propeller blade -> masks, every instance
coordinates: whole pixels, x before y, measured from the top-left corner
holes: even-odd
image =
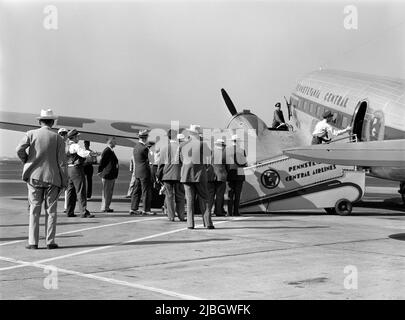
[[[230,112],[232,116],[238,113],[235,107],[235,106],[229,96],[225,90],[222,87],[221,92],[222,95],[226,105],[227,105],[228,109]]]

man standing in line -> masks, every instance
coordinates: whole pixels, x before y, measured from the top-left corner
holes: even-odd
[[[179,149],[180,162],[182,163],[181,172],[181,181],[184,185],[187,205],[187,221],[188,229],[194,229],[195,225],[194,220],[196,195],[198,197],[200,210],[203,214],[203,224],[208,229],[215,229],[211,218],[211,214],[208,208],[207,175],[205,162],[205,158],[210,155],[210,151],[208,147],[201,139],[199,133],[199,126],[195,125],[190,125],[188,132],[190,133],[189,140],[183,143]]]
[[[209,209],[210,213],[215,203],[215,216],[224,216],[223,209],[224,200],[224,196],[226,188],[227,175],[226,164],[226,152],[225,147],[226,145],[224,139],[217,139],[214,144],[214,148],[212,154],[211,163],[207,169],[208,177]]]
[[[103,185],[102,193],[102,197],[101,212],[113,212],[114,210],[110,208],[115,182],[116,178],[118,177],[119,167],[118,159],[114,153],[113,149],[116,145],[115,137],[110,137],[107,141],[107,146],[104,150],[101,155],[100,164],[98,168],[98,174],[102,179],[102,187]]]
[[[67,217],[75,217],[74,211],[77,199],[79,203],[79,208],[81,213],[80,217],[85,218],[93,218],[94,216],[87,209],[86,189],[83,165],[86,158],[90,155],[89,151],[84,149],[78,144],[79,140],[79,132],[76,129],[70,130],[67,136],[69,140],[68,143],[68,150],[67,154],[68,162],[68,170],[69,180],[67,190]]]
[[[227,151],[227,155],[229,156],[227,163],[227,168],[228,174],[227,179],[229,188],[228,197],[228,216],[239,216],[239,210],[240,198],[243,185],[245,178],[243,168],[246,164],[246,153],[238,144],[239,137],[237,135],[233,135],[231,139],[232,144]]]
[[[39,221],[42,205],[45,201],[45,211],[46,243],[48,249],[55,249],[59,247],[55,242],[57,215],[57,202],[61,191],[67,184],[66,161],[65,144],[62,138],[56,133],[51,130],[57,117],[53,114],[52,109],[42,110],[38,118],[41,128],[28,131],[24,137],[20,142],[16,149],[17,155],[24,164],[22,178],[27,184],[30,207],[29,229],[29,233],[27,249],[38,249],[39,235]],[[26,148],[30,148],[27,153]]]
[[[165,200],[165,205],[169,221],[175,221],[175,214],[177,211],[177,215],[180,221],[185,221],[184,213],[185,209],[185,194],[184,187],[180,182],[181,165],[178,158],[175,157],[179,155],[178,148],[179,150],[179,144],[176,139],[177,135],[176,131],[170,129],[168,133],[169,143],[162,148],[161,147],[158,170],[156,174],[158,180],[163,182],[164,186]]]
[[[90,153],[89,157],[87,157],[84,163],[84,172],[86,179],[86,194],[88,200],[92,197],[92,179],[94,170],[93,167],[94,164],[97,164],[97,156],[101,154],[95,152],[90,149],[90,141],[84,141],[84,147],[87,151],[91,152]]]
[[[131,206],[130,215],[143,214],[152,214],[151,209],[152,185],[151,174],[151,170],[149,160],[149,150],[146,144],[148,136],[149,135],[147,130],[139,131],[139,140],[133,149],[133,156],[135,164],[135,173],[136,181],[134,191],[132,195],[131,202]],[[142,196],[143,202],[143,212],[137,210]]]
[[[131,198],[134,190],[136,180],[135,173],[135,164],[133,156],[132,155],[130,161],[129,166],[129,170],[131,173],[131,178],[129,186],[127,193],[126,198]]]

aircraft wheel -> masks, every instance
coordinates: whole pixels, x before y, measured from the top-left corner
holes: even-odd
[[[350,214],[352,211],[352,204],[349,200],[345,199],[341,199],[337,201],[335,205],[335,209],[336,213],[342,216],[350,215]]]
[[[335,208],[324,208],[324,210],[325,210],[327,214],[331,215],[335,215],[336,213],[336,212]]]

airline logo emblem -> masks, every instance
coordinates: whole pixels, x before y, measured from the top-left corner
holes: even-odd
[[[270,189],[276,188],[280,182],[280,177],[276,170],[269,169],[265,171],[264,171],[261,176],[261,182],[264,187]]]

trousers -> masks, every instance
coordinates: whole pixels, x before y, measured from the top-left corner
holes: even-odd
[[[28,197],[30,205],[29,230],[28,245],[38,245],[39,239],[39,221],[41,213],[42,204],[44,203],[45,211],[45,236],[47,245],[55,243],[57,216],[57,203],[61,189],[59,187],[51,185],[48,187],[35,187],[28,183],[27,182],[28,193]]]
[[[185,192],[187,205],[187,223],[188,227],[194,228],[195,224],[194,220],[195,210],[195,203],[196,195],[199,200],[199,208],[202,213],[203,223],[205,227],[213,226],[213,224],[210,211],[208,209],[208,203],[207,184],[200,182],[193,183],[184,183]]]

